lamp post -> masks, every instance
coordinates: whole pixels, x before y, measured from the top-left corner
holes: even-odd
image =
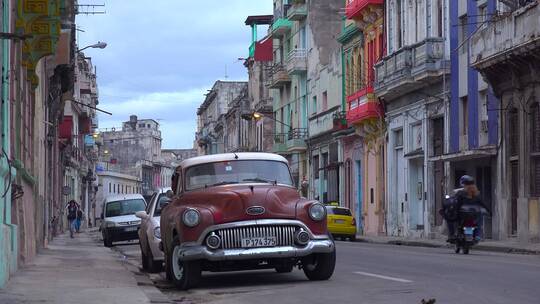
[[[97,43],[90,45],[87,46],[81,49],[78,49],[77,52],[78,53],[88,48],[96,48],[103,49],[107,47],[107,43],[105,42],[100,42],[98,41]]]
[[[253,119],[258,120],[262,119],[262,118],[266,117],[285,126],[289,128],[290,130],[293,127],[281,121],[274,118],[275,117],[265,116],[264,114],[257,112],[253,112],[252,117]]]

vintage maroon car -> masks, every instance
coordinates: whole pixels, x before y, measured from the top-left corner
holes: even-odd
[[[195,286],[200,279],[202,271],[229,271],[255,269],[274,269],[279,273],[291,272],[295,266],[301,268],[310,280],[326,280],[332,276],[335,265],[335,245],[327,230],[325,206],[318,202],[301,197],[294,186],[286,158],[268,153],[232,153],[197,157],[185,160],[177,167],[172,179],[174,195],[170,204],[163,209],[161,216],[162,248],[165,254],[165,266],[168,279],[183,290]]]

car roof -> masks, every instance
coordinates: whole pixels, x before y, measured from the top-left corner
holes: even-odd
[[[105,203],[111,202],[114,201],[128,200],[133,199],[140,199],[144,200],[144,197],[140,194],[121,194],[119,195],[111,195],[106,197],[105,199]]]
[[[170,187],[162,187],[164,188],[159,188],[155,191],[153,191],[158,193],[162,194],[160,193],[165,193],[170,190],[172,190],[172,188]]]
[[[271,153],[255,152],[244,152],[242,153],[228,153],[208,155],[195,157],[187,159],[181,162],[180,165],[183,168],[191,167],[192,166],[207,163],[228,161],[245,160],[266,160],[282,162],[288,165],[288,161],[283,157],[279,155]]]

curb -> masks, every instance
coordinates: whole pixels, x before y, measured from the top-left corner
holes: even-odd
[[[356,242],[360,242],[374,244],[390,245],[399,246],[417,247],[434,248],[452,248],[453,246],[446,244],[442,244],[432,243],[415,240],[377,240],[360,237],[357,237]],[[473,247],[471,247],[475,250],[494,252],[514,254],[540,255],[540,250],[534,250],[522,248],[517,248],[505,246],[500,246],[484,245],[480,244]]]
[[[120,262],[124,267],[127,271],[131,272],[138,286],[149,299],[150,303],[155,304],[169,304],[173,303],[169,298],[156,287],[154,283],[148,275],[140,270],[139,265],[134,263],[128,259],[118,250],[114,247],[108,249],[120,257]],[[99,242],[102,243],[102,241],[97,233],[92,233],[94,234],[92,237]]]

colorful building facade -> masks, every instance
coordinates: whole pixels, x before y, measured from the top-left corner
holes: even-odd
[[[346,16],[349,21],[345,21],[346,25],[340,40],[344,43],[344,55],[345,92],[347,103],[346,118],[348,123],[354,127],[356,133],[345,140],[345,170],[347,190],[347,205],[356,204],[357,221],[366,235],[379,235],[385,233],[386,198],[385,193],[385,135],[384,110],[374,88],[375,76],[374,64],[381,59],[385,51],[384,22],[384,12],[383,1],[349,0],[346,4]]]

